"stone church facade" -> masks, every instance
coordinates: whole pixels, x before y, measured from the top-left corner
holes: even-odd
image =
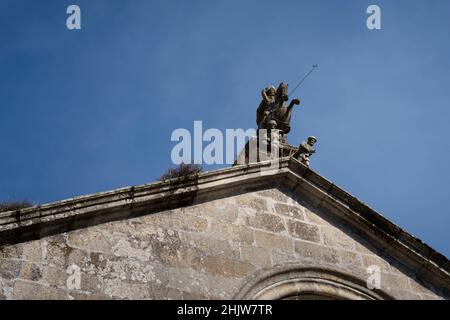
[[[190,177],[111,191],[12,212],[0,213],[0,299],[448,299],[450,284],[448,259],[395,225],[355,198],[293,158],[282,158],[278,169],[269,171],[270,161],[235,166]],[[379,286],[371,289],[367,284],[371,274],[368,270],[379,270]]]

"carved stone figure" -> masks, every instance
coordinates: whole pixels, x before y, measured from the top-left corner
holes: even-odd
[[[257,121],[258,129],[279,129],[282,136],[290,132],[291,113],[294,105],[300,105],[300,99],[293,99],[286,108],[285,102],[289,100],[288,93],[288,84],[281,83],[276,90],[272,85],[262,90],[262,100],[257,110]]]
[[[298,150],[294,155],[295,158],[304,164],[308,166],[309,166],[309,157],[316,152],[314,146],[314,145],[317,141],[317,139],[313,136],[309,136],[306,143],[304,140],[300,145]]]
[[[263,99],[260,104],[257,110],[256,122],[257,122],[258,129],[262,128],[267,126],[266,120],[269,114],[275,110],[275,98],[276,90],[274,86],[269,86],[267,87],[261,91],[262,99]]]

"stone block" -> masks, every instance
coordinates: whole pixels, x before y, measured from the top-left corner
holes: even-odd
[[[337,228],[333,227],[322,227],[321,229],[324,241],[324,244],[331,247],[344,249],[349,250],[354,250],[355,247],[354,243],[355,241],[348,235],[341,230]]]
[[[287,220],[287,225],[288,231],[290,235],[296,238],[313,242],[320,242],[320,237],[319,228],[316,226],[293,220]]]
[[[366,268],[373,265],[378,266],[382,272],[390,272],[390,268],[389,263],[380,257],[375,255],[367,255],[363,254],[362,256],[364,267]]]
[[[233,203],[231,198],[226,198],[222,199],[216,200],[209,203],[205,203],[201,209],[202,216],[212,218],[216,220],[224,222],[231,223],[235,222],[238,216],[239,209],[237,205]]]
[[[227,277],[235,277],[239,278],[247,276],[251,272],[255,270],[255,267],[250,263],[242,261],[235,259],[231,259],[226,256],[221,256],[216,255],[212,256],[208,256],[203,259],[202,264],[206,272],[214,274],[221,275]]]
[[[145,262],[123,259],[118,259],[116,260],[107,260],[106,268],[88,273],[95,276],[103,283],[103,288],[105,288],[105,281],[108,279],[118,279],[125,282],[147,284],[164,285],[168,283],[168,270],[173,267],[157,262]]]
[[[71,265],[75,264],[76,265],[82,269],[84,269],[88,267],[90,263],[90,254],[86,251],[78,249],[72,248],[67,253],[65,261],[65,269]]]
[[[157,300],[179,300],[183,298],[183,291],[178,289],[169,287],[167,284],[162,285],[155,282],[148,284],[148,299]]]
[[[70,247],[77,248],[92,252],[111,253],[111,248],[117,241],[121,237],[118,235],[114,235],[108,228],[96,226],[89,228],[75,231],[68,233],[68,243]]]
[[[183,268],[167,268],[169,278],[166,287],[167,287],[184,292],[188,292],[192,294],[198,294],[221,299],[227,298],[231,299],[230,292],[234,292],[241,284],[241,280],[238,278],[232,278],[194,270]]]
[[[7,279],[14,279],[18,277],[20,272],[21,266],[21,261],[17,260],[5,259],[1,259],[0,257],[0,278]]]
[[[343,265],[349,265],[357,267],[362,267],[362,258],[360,254],[352,251],[338,250],[338,252],[340,259],[340,263]]]
[[[400,289],[411,291],[411,287],[409,281],[407,277],[398,275],[382,273],[381,276],[381,289],[385,288],[389,288]]]
[[[67,288],[67,280],[69,276],[66,272],[67,269],[63,269],[47,265],[43,266],[42,267],[42,277],[41,281],[48,286],[55,286],[59,288]]]
[[[17,280],[14,285],[13,297],[17,300],[60,300],[67,299],[68,297],[65,290],[49,286],[45,286],[41,284],[19,280]]]
[[[311,259],[319,263],[336,264],[339,262],[339,256],[336,250],[331,248],[315,244],[309,243],[302,241],[295,241],[294,245],[295,247],[295,252],[300,256],[307,259]]]
[[[398,289],[392,289],[390,288],[384,289],[382,286],[381,289],[386,291],[388,294],[392,295],[395,299],[400,300],[420,300],[423,298],[418,294],[414,293],[408,290]]]
[[[144,223],[154,224],[159,225],[167,229],[182,230],[196,232],[201,232],[206,230],[208,226],[208,221],[204,218],[197,216],[175,212],[167,211],[165,212],[152,214],[144,217]]]
[[[257,229],[260,229],[273,232],[275,233],[279,233],[285,230],[284,222],[281,218],[276,215],[263,213],[258,212],[255,216],[247,217],[247,225]]]
[[[94,275],[89,274],[82,272],[80,275],[80,289],[85,292],[88,292],[92,294],[103,294],[104,290],[103,281],[103,279]]]
[[[202,294],[196,293],[186,292],[182,291],[181,294],[181,300],[209,300],[209,297],[206,296]]]
[[[275,203],[274,206],[275,211],[277,214],[287,216],[293,219],[304,221],[305,221],[305,217],[304,208],[300,206],[290,205],[278,203]]]
[[[0,258],[7,259],[9,258],[29,261],[39,263],[42,261],[41,241],[31,241],[29,242],[21,243],[13,245],[0,246]]]
[[[356,251],[366,255],[373,255],[378,253],[379,251],[369,242],[365,239],[361,238],[362,237],[358,235],[354,235],[356,236],[353,236],[355,248]]]
[[[142,261],[157,261],[166,265],[184,267],[193,267],[198,268],[198,263],[202,253],[197,249],[195,245],[191,245],[180,238],[180,231],[176,231],[171,229],[165,229],[161,227],[157,227],[147,224],[137,226],[138,234],[133,238],[127,240],[123,239],[118,241],[112,249],[115,256],[126,257]]]
[[[287,195],[281,191],[275,188],[271,189],[270,189],[259,191],[257,193],[258,196],[269,198],[275,201],[283,203],[288,203],[293,202],[292,198],[291,198]]]
[[[284,236],[265,232],[261,231],[255,231],[255,241],[257,246],[265,249],[274,250],[278,250],[283,252],[292,253],[293,251],[293,242],[291,238]]]
[[[22,251],[23,259],[29,261],[39,263],[43,262],[42,261],[42,246],[40,241],[31,241],[24,244],[23,247]]]
[[[248,195],[242,195],[238,197],[235,198],[236,204],[239,210],[251,209],[252,210],[258,212],[267,212],[268,210],[267,202],[265,199],[259,198],[256,197],[250,194]]]
[[[428,295],[430,294],[420,294],[421,299],[424,300],[445,300],[445,299],[441,297],[434,294]]]
[[[142,261],[149,261],[152,256],[152,252],[151,245],[144,241],[140,241],[130,238],[125,237],[119,240],[111,249],[114,256],[130,258],[131,259],[136,259]],[[91,259],[92,263],[97,264],[101,264],[103,261],[99,259],[104,255],[97,253],[91,253]]]
[[[118,279],[104,279],[104,294],[112,298],[129,299],[144,299],[148,298],[148,285],[144,283],[136,283],[122,280]]]
[[[232,246],[227,240],[219,239],[214,238],[199,234],[185,233],[180,233],[180,238],[186,246],[190,246],[191,248],[195,248],[199,250],[206,255],[211,253],[218,254],[222,254],[227,255],[234,258],[239,258],[239,251],[238,247]]]
[[[292,254],[288,254],[282,253],[278,251],[272,251],[271,253],[272,265],[276,265],[290,263],[297,263],[302,261],[301,259],[297,257]]]
[[[90,293],[73,290],[68,294],[69,299],[78,300],[111,300],[112,298],[105,295],[93,294]]]
[[[435,295],[433,291],[429,290],[432,288],[427,287],[419,282],[415,279],[409,278],[410,286],[412,291],[419,294],[424,295]]]
[[[270,266],[271,264],[271,257],[270,250],[265,249],[252,246],[245,245],[241,245],[240,250],[241,254],[241,258],[242,260],[250,263],[257,267],[261,268],[263,267]]]
[[[307,222],[319,225],[330,226],[330,223],[325,219],[323,214],[318,214],[308,209],[305,209],[305,213],[306,219]]]
[[[235,241],[239,243],[252,244],[254,241],[253,231],[250,229],[243,226],[240,226],[227,223],[213,221],[211,225],[211,236],[218,239]]]
[[[13,298],[13,280],[4,279],[0,277],[0,300],[9,300]]]
[[[42,271],[40,265],[30,262],[26,261],[22,263],[20,272],[19,277],[22,279],[27,280],[34,281],[36,282],[41,280],[42,278]]]
[[[22,259],[23,248],[24,244],[18,244],[14,245],[0,246],[0,259],[11,259],[9,258],[18,259]]]

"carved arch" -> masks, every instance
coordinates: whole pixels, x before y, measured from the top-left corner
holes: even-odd
[[[331,268],[313,267],[307,267],[294,264],[289,264],[268,269],[264,269],[251,276],[246,283],[237,293],[234,297],[235,299],[250,300],[271,300],[284,299],[296,297],[300,299],[304,298],[325,299],[366,300],[390,300],[394,298],[379,289],[371,290],[367,288],[365,280],[356,277]]]

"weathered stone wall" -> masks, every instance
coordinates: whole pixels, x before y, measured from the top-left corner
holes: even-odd
[[[192,206],[131,219],[103,224],[30,242],[0,247],[0,299],[101,299],[121,298],[138,299],[215,299],[232,298],[254,272],[292,261],[299,265],[310,265],[334,268],[362,279],[367,278],[366,267],[377,264],[381,269],[381,289],[397,299],[432,299],[441,298],[439,288],[432,288],[414,279],[413,273],[383,255],[326,213],[315,212],[288,192],[271,189],[216,200]],[[66,271],[71,265],[79,266],[81,278],[79,289],[66,286],[70,274]]]

